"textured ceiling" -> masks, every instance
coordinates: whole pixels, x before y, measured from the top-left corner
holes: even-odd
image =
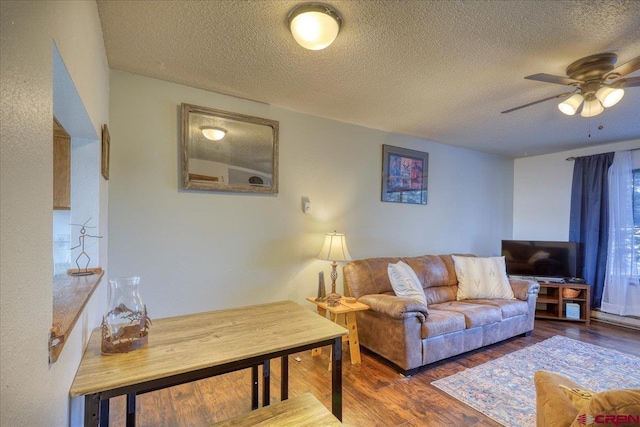
[[[527,80],[523,76],[540,73],[564,76],[567,65],[582,57],[607,51],[618,54],[618,65],[640,55],[640,1],[488,1],[334,0],[328,1],[341,15],[344,23],[335,42],[325,50],[309,51],[296,44],[287,27],[286,15],[299,1],[282,0],[148,1],[97,1],[110,68],[174,82],[364,126],[510,157],[522,157],[632,139],[640,139],[640,87],[627,88],[624,99],[595,118],[567,117],[557,110],[557,101],[549,101],[504,115],[501,111],[569,90],[564,86]]]

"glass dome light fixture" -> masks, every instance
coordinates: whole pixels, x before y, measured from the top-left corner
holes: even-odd
[[[330,6],[318,3],[310,3],[300,5],[291,10],[287,17],[287,20],[292,34],[297,43],[303,47],[310,50],[321,50],[331,45],[337,36],[340,29],[342,19],[334,9]]]
[[[225,136],[227,131],[225,129],[214,127],[203,127],[201,130],[203,135],[208,139],[210,140],[217,141],[223,139]]]
[[[578,109],[582,103],[584,99],[583,95],[579,93],[576,93],[570,97],[566,100],[559,104],[558,107],[563,114],[570,115],[575,115]]]
[[[621,100],[624,95],[624,90],[620,88],[614,88],[607,86],[603,86],[596,92],[596,96],[598,100],[599,100],[603,107],[608,108],[616,104]]]

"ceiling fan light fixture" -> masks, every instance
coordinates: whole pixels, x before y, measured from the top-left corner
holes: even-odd
[[[224,138],[226,134],[226,130],[222,129],[223,128],[209,127],[205,127],[203,128],[202,129],[202,133],[207,139],[211,140],[216,141],[220,140]]]
[[[575,115],[578,109],[582,103],[584,99],[583,95],[579,93],[576,93],[566,100],[558,105],[559,110],[563,113],[567,115]]]
[[[326,5],[315,3],[299,5],[291,11],[287,18],[291,32],[295,40],[303,47],[310,50],[321,50],[331,45],[337,36],[341,23],[341,19],[337,12],[332,8]]]
[[[601,103],[603,107],[608,108],[616,104],[621,100],[624,95],[624,90],[620,88],[612,88],[608,86],[602,86],[596,93],[596,97]]]
[[[600,114],[604,111],[604,107],[603,107],[598,99],[594,97],[593,99],[585,101],[582,109],[581,116],[584,117],[592,117]]]

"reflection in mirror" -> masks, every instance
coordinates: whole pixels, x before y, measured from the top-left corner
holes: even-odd
[[[278,193],[278,121],[271,120],[182,103],[182,187],[186,189],[239,192]]]

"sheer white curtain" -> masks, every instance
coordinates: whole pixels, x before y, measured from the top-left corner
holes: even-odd
[[[615,152],[614,160],[608,172],[609,186],[609,232],[607,264],[601,310],[612,314],[640,316],[640,287],[638,283],[639,272],[635,261],[637,254],[634,253],[633,220],[633,191],[632,160],[630,151]]]

